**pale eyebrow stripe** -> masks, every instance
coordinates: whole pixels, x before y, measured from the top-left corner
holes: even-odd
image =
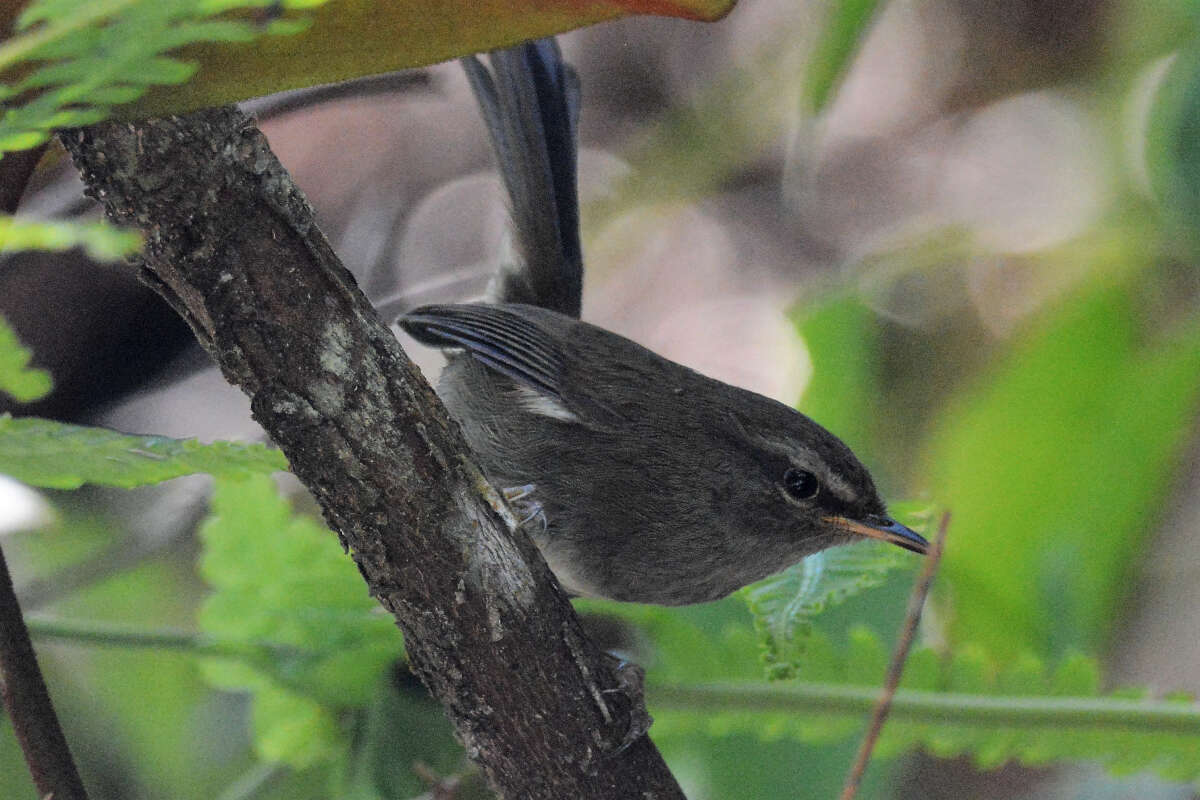
[[[851,485],[833,472],[822,462],[815,463],[810,459],[804,458],[791,447],[786,440],[765,434],[755,434],[753,438],[757,438],[763,447],[777,453],[798,468],[809,471],[816,475],[823,489],[829,491],[842,503],[852,504],[859,500]]]

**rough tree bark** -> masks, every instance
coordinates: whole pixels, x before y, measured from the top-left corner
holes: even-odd
[[[540,556],[525,534],[510,533],[500,514],[508,513],[469,459],[461,433],[315,227],[311,209],[251,122],[235,109],[227,108],[132,124],[107,123],[61,135],[89,189],[115,221],[145,231],[144,276],[186,320],[227,377],[249,395],[254,416],[286,454],[295,473],[314,494],[331,526],[351,552],[372,594],[392,613],[403,632],[412,668],[446,708],[464,745],[502,796],[510,798],[680,798],[684,797],[648,736],[631,737],[643,727],[642,699],[629,689],[587,638]]]

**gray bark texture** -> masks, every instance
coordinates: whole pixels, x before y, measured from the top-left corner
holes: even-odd
[[[393,614],[403,633],[411,667],[445,708],[465,748],[504,798],[683,798],[682,793],[644,730],[643,702],[588,639],[535,547],[521,531],[510,532],[508,512],[471,462],[460,431],[333,252],[313,221],[313,212],[252,122],[234,108],[135,123],[106,123],[60,135],[89,188],[115,222],[141,229],[146,237],[143,276],[186,319],[228,380],[248,393],[255,418],[284,451],[294,471],[319,502],[326,520],[352,554],[373,596]]]

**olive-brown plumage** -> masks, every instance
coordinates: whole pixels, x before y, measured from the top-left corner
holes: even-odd
[[[438,388],[491,482],[506,492],[562,586],[575,595],[674,605],[714,600],[827,547],[868,535],[923,553],[925,540],[888,518],[869,473],[839,439],[805,416],[771,399],[707,378],[604,329],[580,321],[582,269],[575,181],[575,142],[578,84],[551,39],[493,53],[490,73],[476,58],[463,61],[494,146],[510,205],[514,258],[502,264],[491,284],[489,304],[428,305],[400,317],[400,325],[421,342],[452,351]]]
[[[917,551],[925,547],[923,539],[889,520],[869,473],[839,439],[805,416],[769,398],[719,382],[659,356],[621,336],[553,311],[520,304],[423,306],[400,319],[412,336],[430,345],[456,348],[439,382],[439,392],[460,424],[487,477],[512,495],[528,521],[526,527],[566,590],[576,595],[673,605],[715,600],[824,548],[849,541],[868,530]]]

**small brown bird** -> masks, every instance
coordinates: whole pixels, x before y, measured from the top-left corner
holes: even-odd
[[[400,318],[401,327],[421,342],[453,351],[439,383],[439,393],[460,423],[486,477],[505,492],[563,587],[574,595],[670,605],[712,601],[825,548],[870,536],[924,554],[928,545],[922,537],[890,518],[869,473],[844,443],[812,420],[775,400],[705,377],[611,332],[578,320],[582,282],[575,181],[576,82],[551,39],[492,54],[494,77],[474,58],[465,62],[496,150],[510,201],[519,260],[498,273],[490,291],[495,304],[423,305]]]

